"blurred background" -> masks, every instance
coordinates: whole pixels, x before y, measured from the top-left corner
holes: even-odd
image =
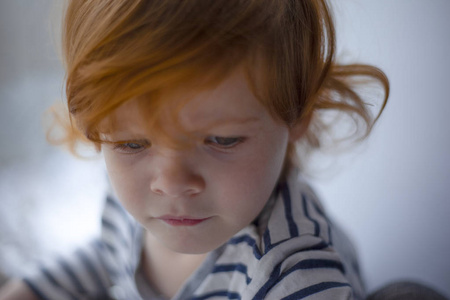
[[[347,61],[360,61],[376,65],[385,71],[391,81],[391,96],[387,107],[369,140],[362,145],[338,156],[316,157],[314,163],[327,166],[325,170],[310,176],[331,215],[340,222],[356,243],[369,291],[397,279],[411,279],[424,282],[450,297],[450,259],[447,254],[450,247],[450,200],[450,133],[447,119],[450,114],[449,90],[450,71],[450,0],[351,0],[339,1],[333,0],[333,4],[337,27],[339,55]],[[52,104],[63,101],[63,70],[59,59],[58,46],[61,1],[43,0],[0,0],[0,271],[10,276],[18,276],[36,261],[60,252],[66,252],[96,235],[99,229],[98,218],[106,187],[106,174],[101,159],[79,160],[61,149],[47,145],[45,134],[45,112]]]

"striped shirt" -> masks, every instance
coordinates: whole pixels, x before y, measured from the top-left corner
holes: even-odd
[[[355,252],[350,241],[326,215],[322,206],[314,192],[306,182],[294,172],[286,181],[279,183],[267,204],[257,219],[235,235],[224,245],[208,254],[207,258],[199,268],[188,280],[173,299],[190,299],[194,300],[211,299],[364,299],[364,291]],[[145,280],[140,267],[144,230],[113,197],[107,197],[102,219],[102,236],[85,247],[66,257],[54,260],[51,264],[42,265],[25,279],[25,283],[42,299],[112,299],[123,300],[146,299],[164,299],[158,295]]]

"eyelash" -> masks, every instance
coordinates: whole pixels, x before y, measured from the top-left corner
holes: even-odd
[[[242,137],[229,137],[211,136],[205,139],[205,144],[210,145],[213,147],[223,150],[226,150],[234,148],[238,146],[246,140]],[[114,143],[113,149],[121,153],[128,154],[135,154],[140,152],[151,146],[150,142],[146,141],[130,141],[128,142],[124,142]]]
[[[241,137],[230,137],[210,136],[212,137],[208,137],[205,141],[206,144],[210,144],[214,146],[215,147],[222,149],[230,149],[235,147],[239,145],[245,141],[245,138]],[[214,139],[216,140],[214,142],[213,138]],[[222,143],[219,141],[222,140]]]
[[[131,141],[129,142],[123,142],[115,144],[114,145],[113,149],[119,152],[127,154],[134,154],[140,152],[144,150],[150,146],[150,143],[146,141]]]

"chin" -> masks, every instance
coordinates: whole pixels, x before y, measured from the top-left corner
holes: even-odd
[[[160,240],[165,246],[165,247],[174,252],[182,254],[189,254],[196,255],[205,254],[210,252],[220,247],[225,241],[219,240],[205,240],[206,236],[202,238],[198,238],[188,237],[184,236],[184,237],[173,238],[164,240]],[[211,236],[208,237],[211,238]]]
[[[170,245],[166,245],[166,247],[175,252],[182,254],[199,255],[208,253],[218,248],[222,244],[216,245],[215,243],[211,245],[207,243],[202,243],[190,242],[192,243],[175,244],[171,243]]]
[[[176,253],[198,255],[208,253],[218,248],[228,241],[229,238],[227,234],[215,234],[215,230],[204,230],[192,228],[179,228],[165,225],[161,226],[161,221],[153,224],[155,226],[148,226],[147,231],[151,233],[156,240],[162,245],[169,250]]]

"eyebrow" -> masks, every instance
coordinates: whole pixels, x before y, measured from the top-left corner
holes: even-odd
[[[101,142],[102,144],[113,145],[131,143],[135,143],[137,142],[143,144],[148,145],[152,144],[146,139],[142,139],[140,138],[138,139],[133,139],[119,140],[121,139],[115,140],[102,140]]]
[[[247,118],[231,118],[220,120],[203,125],[192,132],[205,130],[205,128],[210,129],[231,124],[237,124],[241,125],[251,123],[258,123],[261,121],[260,118],[254,117]],[[145,140],[141,134],[135,134],[132,130],[130,131],[126,128],[121,128],[111,132],[104,133],[104,136],[109,136],[107,137],[115,136],[123,134],[129,135],[130,134],[135,136],[124,140],[119,139],[114,141],[107,139],[102,140],[103,143],[108,144],[115,144],[120,143],[138,141],[136,140],[143,141]]]
[[[251,117],[249,118],[233,118],[215,121],[208,124],[204,127],[216,127],[231,124],[236,123],[242,125],[242,124],[253,123],[257,123],[261,121],[259,118],[255,117]]]

